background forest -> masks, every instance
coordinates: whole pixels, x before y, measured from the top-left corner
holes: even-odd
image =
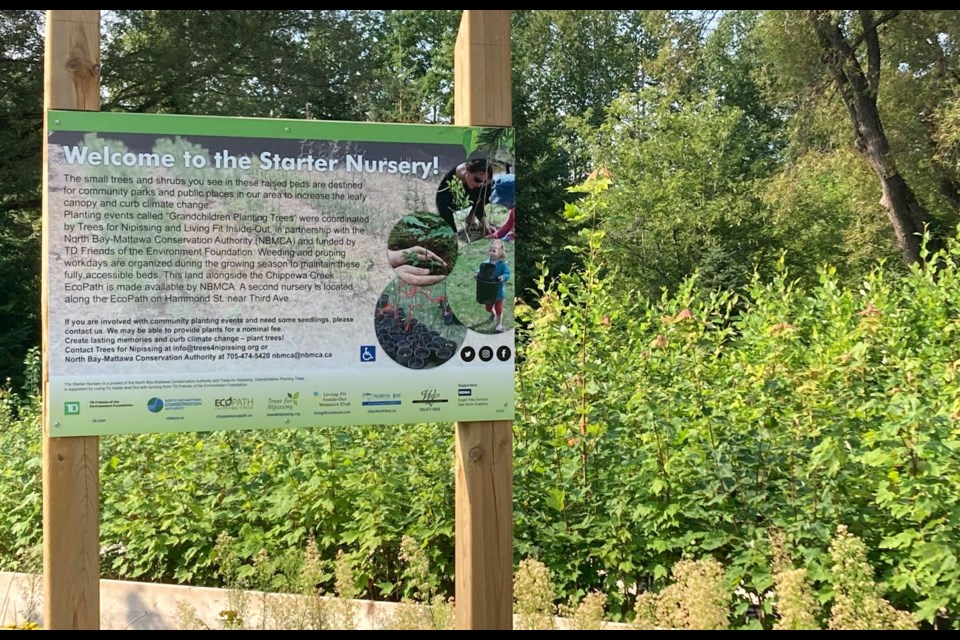
[[[754,271],[767,276],[782,255],[792,273],[806,283],[816,282],[816,267],[829,262],[843,282],[856,282],[880,261],[895,272],[917,257],[918,232],[927,224],[938,247],[958,224],[960,127],[957,11],[516,11],[512,11],[514,116],[522,181],[519,206],[523,235],[516,290],[529,299],[538,260],[555,275],[575,268],[576,226],[561,219],[569,188],[602,166],[616,176],[603,222],[611,265],[618,268],[624,290],[648,297],[675,290],[686,277],[699,271],[699,287],[733,289],[746,283]],[[121,11],[102,12],[102,111],[118,111],[399,122],[441,123],[452,121],[452,55],[460,11]],[[0,256],[4,269],[0,339],[0,374],[18,377],[26,350],[39,343],[39,234],[42,109],[43,10],[0,11]]]
[[[515,496],[516,553],[548,562],[561,600],[603,589],[615,619],[631,618],[635,599],[622,584],[656,589],[685,552],[722,560],[729,582],[757,596],[731,606],[734,618],[769,627],[763,595],[774,583],[768,528],[783,527],[803,560],[821,605],[839,600],[828,578],[828,547],[839,523],[865,539],[879,580],[891,601],[928,625],[957,624],[958,426],[958,291],[956,234],[960,215],[960,10],[736,11],[516,10],[512,12],[513,118],[520,185],[516,283],[519,316]],[[223,529],[248,527],[237,553],[250,559],[261,545],[277,550],[322,532],[321,551],[349,544],[378,567],[364,585],[367,596],[396,596],[399,579],[386,556],[405,532],[418,535],[438,568],[437,589],[448,589],[452,562],[452,494],[437,487],[449,473],[450,430],[420,428],[405,442],[375,429],[312,434],[308,461],[297,435],[223,434],[104,440],[103,496],[123,496],[103,509],[103,532],[143,551],[135,557],[109,550],[103,569],[118,576],[191,581],[214,562],[207,548]],[[102,12],[102,111],[112,111],[424,123],[452,122],[453,49],[461,11],[120,10]],[[38,378],[44,11],[1,10],[0,32],[0,375],[10,377],[4,450],[39,455],[17,411],[29,419]],[[26,547],[39,537],[38,464],[13,465],[0,474],[8,504],[0,515],[0,556]],[[169,482],[131,452],[148,450],[195,479],[184,489],[190,508],[150,502],[130,481]],[[318,472],[373,453],[380,466],[333,484]],[[290,481],[251,510],[266,469]],[[387,494],[392,485],[419,496],[392,514]],[[263,523],[281,514],[299,524],[280,533]],[[172,534],[169,517],[184,518],[192,511],[191,530]],[[408,470],[413,453],[435,452],[441,458]],[[217,474],[221,464],[238,474],[228,488]],[[309,499],[314,511],[298,515],[294,507]],[[342,510],[368,514],[354,523]]]

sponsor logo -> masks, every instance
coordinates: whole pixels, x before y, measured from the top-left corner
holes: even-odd
[[[400,394],[398,393],[376,393],[364,392],[362,395],[362,406],[401,405]]]
[[[350,407],[351,403],[346,392],[328,392],[314,391],[313,396],[320,407]],[[340,413],[349,413],[347,410]]]
[[[164,401],[158,397],[154,397],[147,401],[147,406],[148,410],[152,413],[158,413],[162,411],[164,407]]]
[[[458,389],[458,395],[461,396],[471,396],[472,394],[472,389],[466,388],[462,388]]]
[[[445,403],[449,401],[445,398],[441,398],[439,392],[435,389],[422,389],[420,399],[411,401],[416,404],[426,404],[431,405],[434,403]]]
[[[218,398],[214,400],[214,406],[219,409],[234,409],[241,410],[252,409],[254,406],[254,398],[227,397],[229,398]]]
[[[64,402],[64,415],[80,415],[80,402]]]
[[[267,399],[267,415],[272,417],[281,416],[299,416],[300,412],[296,410],[299,404],[299,392],[287,392],[284,397],[275,398],[271,397]]]

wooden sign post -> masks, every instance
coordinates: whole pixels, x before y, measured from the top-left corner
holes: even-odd
[[[46,432],[42,435],[43,521],[43,579],[44,593],[43,626],[47,629],[100,629],[99,579],[99,437],[71,437],[53,438]],[[48,336],[48,267],[47,226],[49,222],[47,183],[47,130],[46,113],[48,109],[100,110],[100,12],[96,10],[47,10],[46,15],[44,94],[43,256],[42,299],[43,357],[43,425],[50,425],[51,412],[57,410],[48,403],[49,363]]]
[[[455,628],[460,629],[512,629],[512,568],[513,564],[512,477],[512,421],[492,421],[488,422],[459,422],[456,427],[455,454],[456,495],[455,502]],[[510,34],[510,10],[464,10],[455,47],[454,105],[456,125],[512,127],[512,88]]]
[[[482,421],[456,424],[456,603],[455,622],[457,629],[512,629],[512,587],[512,421]],[[48,629],[99,629],[99,442],[97,437],[53,437],[43,432],[43,537],[44,627]],[[512,91],[509,10],[464,11],[455,49],[455,125],[512,127]],[[95,10],[48,10],[46,16],[45,117],[49,109],[99,111],[100,12]],[[63,408],[49,406],[50,357],[48,340],[49,204],[47,177],[44,170],[43,199],[43,276],[42,283],[44,424],[55,430]],[[44,166],[49,161],[44,143]],[[44,141],[49,126],[44,120]]]

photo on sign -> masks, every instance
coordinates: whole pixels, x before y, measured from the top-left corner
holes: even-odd
[[[512,129],[485,128],[477,131],[477,151],[471,156],[448,168],[437,185],[436,202],[437,212],[453,231],[461,244],[468,244],[484,238],[504,238],[509,234],[508,240],[513,240],[513,214],[515,209],[513,183],[513,157],[514,137]],[[505,175],[510,183],[497,190],[497,182]],[[500,206],[489,207],[492,203]]]
[[[439,283],[450,273],[456,261],[458,248],[456,239],[452,230],[439,216],[426,211],[418,211],[403,216],[392,229],[388,238],[388,260],[398,278],[409,284],[417,286],[426,286]]]
[[[504,333],[515,328],[514,313],[515,287],[514,282],[515,248],[514,243],[496,239],[483,239],[460,247],[459,261],[447,279],[448,301],[452,311],[465,327],[482,334]]]
[[[423,287],[411,285],[400,279],[395,279],[388,284],[378,300],[374,315],[374,325],[378,341],[384,352],[397,363],[409,369],[429,369],[442,365],[452,358],[464,340],[466,329],[456,318],[448,302],[445,284]]]

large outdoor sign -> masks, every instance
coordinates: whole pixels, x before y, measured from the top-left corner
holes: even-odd
[[[447,421],[512,420],[514,413],[513,234],[501,241],[488,238],[512,208],[512,188],[484,205],[486,230],[470,232],[471,199],[485,201],[494,186],[513,182],[513,137],[511,129],[51,111],[48,120],[44,272],[47,301],[49,435],[54,436]],[[476,163],[485,159],[483,177],[462,179]]]

